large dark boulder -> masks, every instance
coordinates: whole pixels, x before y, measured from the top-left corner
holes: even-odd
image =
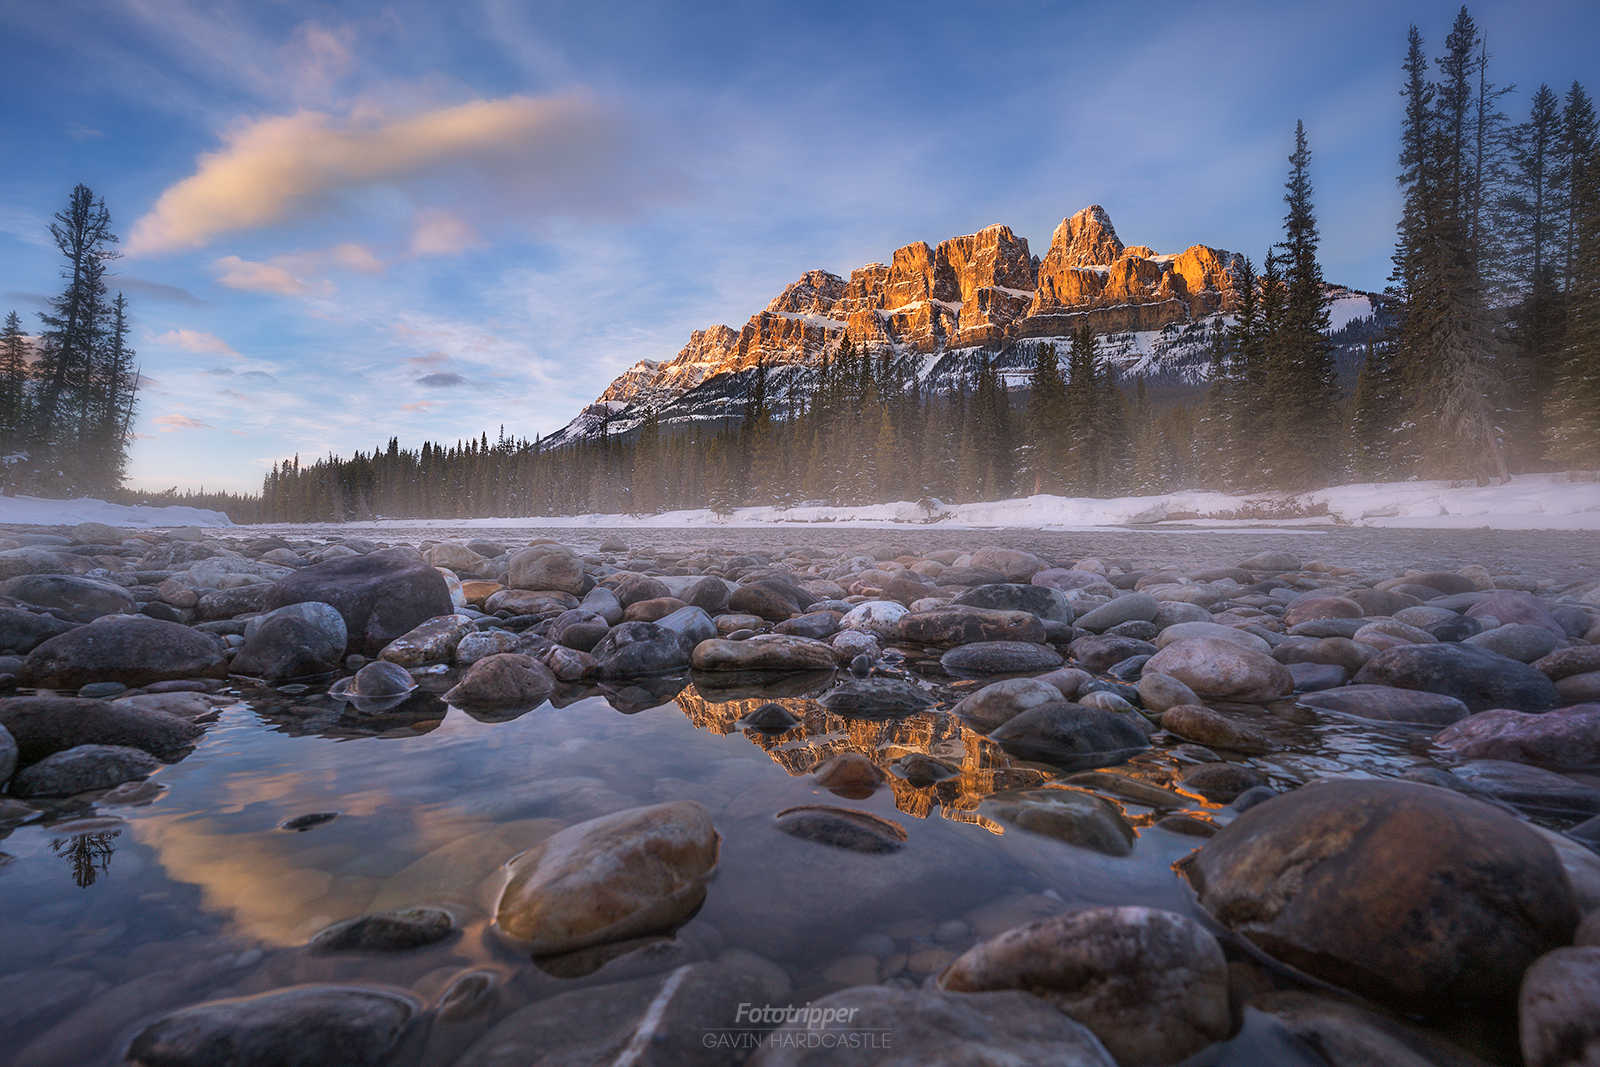
[[[136,748],[167,760],[187,750],[203,732],[202,727],[172,714],[94,699],[43,697],[14,697],[0,700],[0,725],[16,740],[18,765],[27,766],[53,754],[82,745],[109,745]]]
[[[648,622],[624,622],[610,630],[591,653],[599,664],[598,672],[601,678],[625,677],[664,673],[688,668],[695,644],[687,635]]]
[[[422,561],[379,552],[365,555],[345,557],[309,566],[274,583],[267,593],[263,608],[268,611],[298,602],[317,601],[333,605],[344,619],[348,630],[347,652],[376,656],[384,646],[429,619],[454,612],[446,582],[436,569]]]
[[[123,587],[107,582],[72,575],[37,574],[12,578],[0,584],[0,594],[42,607],[58,609],[73,620],[86,623],[107,614],[129,614],[135,610],[135,600]]]
[[[44,641],[74,628],[77,624],[60,619],[48,614],[30,611],[20,608],[0,605],[0,650],[10,649],[19,654],[25,654]]]
[[[1210,914],[1275,957],[1311,974],[1403,1010],[1436,1010],[1474,1001],[1495,1012],[1514,1004],[1523,973],[1541,954],[1570,942],[1578,922],[1577,903],[1559,857],[1539,833],[1499,808],[1449,790],[1405,781],[1335,780],[1301,788],[1247,809],[1181,865]]]
[[[1025,710],[990,732],[989,738],[1009,754],[1019,759],[1052,764],[1067,770],[1085,770],[1118,764],[1150,746],[1146,735],[1129,719],[1117,713],[1069,702],[1062,701],[1038,705]]]
[[[25,659],[17,680],[21,686],[52,689],[77,689],[90,682],[115,681],[134,688],[159,681],[196,678],[225,677],[228,669],[219,643],[209,635],[179,624],[156,620],[141,615],[112,616],[53,637],[37,646]]]
[[[1357,685],[1377,684],[1447,695],[1461,700],[1472,713],[1499,707],[1529,712],[1553,709],[1561,703],[1558,691],[1545,674],[1529,665],[1479,646],[1450,642],[1433,644],[1396,646],[1374,655],[1352,680]]]
[[[955,597],[950,603],[959,606],[969,606],[1010,611],[1026,611],[1042,619],[1072,623],[1074,618],[1073,607],[1057,589],[1035,584],[996,583],[974,588]]]

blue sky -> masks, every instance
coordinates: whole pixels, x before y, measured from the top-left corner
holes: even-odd
[[[474,437],[552,432],[637,359],[671,359],[697,327],[742,323],[807,268],[847,273],[917,239],[932,242],[1005,222],[1042,254],[1059,220],[1092,202],[1105,206],[1124,241],[1172,253],[1199,242],[1260,257],[1280,234],[1283,184],[1296,119],[1307,124],[1326,277],[1364,289],[1385,284],[1398,209],[1394,172],[1406,27],[1416,22],[1436,57],[1460,4],[1419,2],[1140,4],[975,0],[958,3],[541,3],[471,0],[447,4],[57,0],[0,5],[0,33],[7,42],[0,148],[0,314],[16,309],[29,327],[60,280],[47,222],[79,181],[105,198],[124,249],[111,284],[128,295],[145,376],[129,484],[254,492],[275,460]],[[1575,78],[1600,97],[1600,8],[1588,1],[1470,5],[1489,42],[1492,80],[1519,86],[1505,108],[1517,120],[1541,80],[1563,93]]]

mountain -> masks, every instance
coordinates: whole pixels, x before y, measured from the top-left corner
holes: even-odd
[[[1208,339],[1214,324],[1237,308],[1242,255],[1198,244],[1174,255],[1122,244],[1106,211],[1094,204],[1061,221],[1043,258],[1031,255],[1027,241],[1002,224],[932,246],[920,241],[895,250],[889,264],[872,263],[852,271],[848,280],[823,270],[807,271],[737,331],[723,324],[693,332],[687,345],[669,362],[642,360],[614,380],[590,407],[544,442],[552,447],[605,433],[627,433],[653,410],[664,427],[738,417],[757,363],[765,364],[775,415],[806,395],[823,353],[836,350],[846,335],[857,348],[913,361],[919,381],[938,389],[970,379],[985,354],[1013,389],[1025,385],[1041,345],[1055,343],[1063,356],[1071,334],[1087,322],[1099,336],[1100,356],[1126,380],[1144,374],[1153,399],[1196,393],[1209,375]],[[1330,286],[1342,374],[1352,383],[1378,303],[1371,295]]]

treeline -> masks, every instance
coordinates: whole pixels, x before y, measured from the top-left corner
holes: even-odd
[[[1411,27],[1402,90],[1406,105],[1399,160],[1404,203],[1391,277],[1400,325],[1391,345],[1377,346],[1362,373],[1352,410],[1356,473],[1363,477],[1446,477],[1600,465],[1600,172],[1595,111],[1583,87],[1574,81],[1561,98],[1546,84],[1534,91],[1526,120],[1512,123],[1501,106],[1513,88],[1493,84],[1485,41],[1465,8],[1461,8],[1430,75],[1423,37]]]
[[[129,340],[128,303],[120,291],[112,298],[106,281],[107,263],[117,257],[108,209],[81,183],[73,189],[66,208],[54,216],[49,232],[63,259],[61,275],[66,285],[39,317],[43,330],[30,337],[15,310],[7,315],[0,337],[0,478],[8,495],[19,491],[50,496],[107,495],[123,483],[140,375]]]
[[[1338,389],[1305,130],[1297,125],[1285,195],[1284,239],[1237,278],[1240,306],[1211,333],[1211,380],[1203,400],[1152,407],[1142,378],[1123,382],[1099,358],[1093,333],[1078,332],[1064,353],[1040,343],[1021,403],[982,354],[970,379],[935,393],[916,379],[916,358],[859,351],[846,340],[821,360],[805,396],[768,396],[768,368],[754,368],[741,419],[686,429],[659,425],[652,414],[637,428],[558,448],[502,437],[402,451],[396,439],[369,455],[280,464],[267,478],[258,512],[265,521],[323,521],[374,516],[429,518],[616,513],[805,503],[855,505],[896,500],[962,502],[1043,493],[1101,497],[1188,489],[1299,490],[1346,480],[1487,477],[1600,464],[1600,173],[1595,112],[1583,88],[1537,89],[1526,121],[1511,122],[1500,105],[1511,90],[1493,85],[1483,38],[1463,7],[1432,69],[1415,26],[1406,56],[1399,181],[1405,197],[1383,316],[1393,327],[1370,342],[1352,396]]]

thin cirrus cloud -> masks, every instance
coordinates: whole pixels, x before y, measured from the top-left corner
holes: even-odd
[[[243,358],[234,348],[220,338],[211,333],[189,329],[174,329],[154,337],[155,343],[172,345],[188,352],[225,355],[237,359]]]
[[[167,433],[190,429],[209,429],[213,428],[210,424],[198,419],[179,414],[158,415],[150,421],[163,432]]]
[[[622,172],[617,124],[606,110],[581,97],[541,99],[517,95],[499,100],[481,100],[397,119],[359,107],[344,117],[309,110],[255,121],[227,134],[225,148],[201,156],[196,173],[165,190],[151,211],[134,223],[127,246],[128,254],[158,254],[205,246],[222,234],[270,226],[317,214],[351,191],[454,171],[472,173],[496,186],[503,195],[538,210],[601,210],[607,198],[602,186],[615,186]],[[427,217],[420,231],[426,244]],[[460,222],[453,240],[461,241]],[[450,238],[441,230],[437,242]]]
[[[427,375],[416,379],[414,383],[430,388],[447,388],[460,386],[468,383],[468,379],[460,374],[449,372],[441,372]]]

